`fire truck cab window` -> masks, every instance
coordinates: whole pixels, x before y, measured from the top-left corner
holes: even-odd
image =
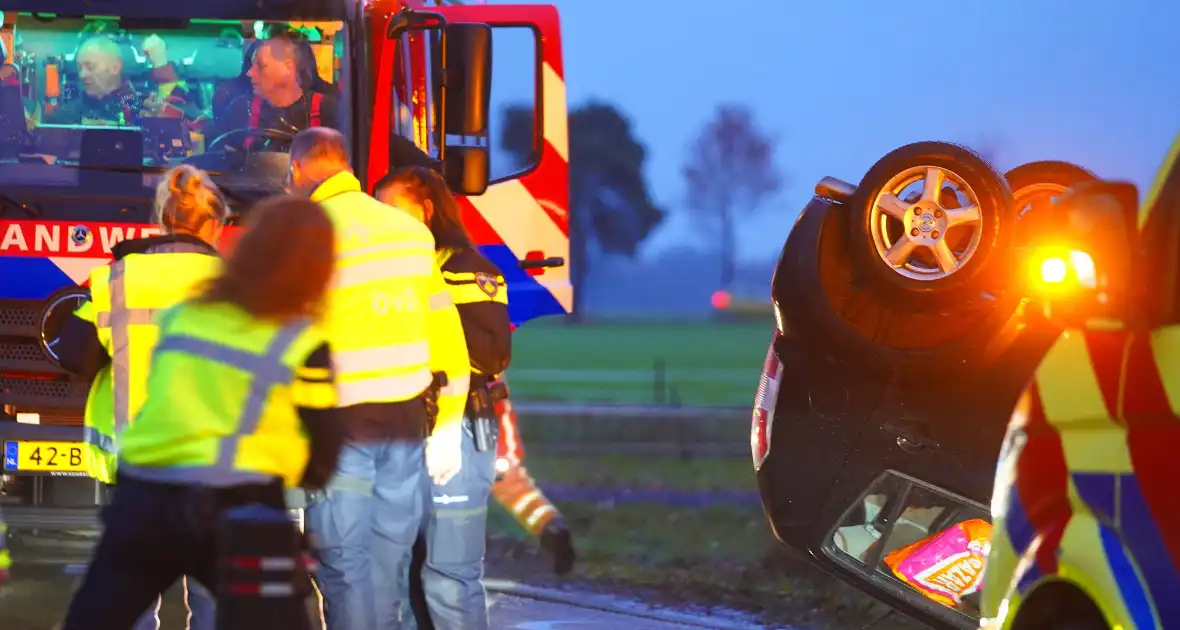
[[[539,163],[543,144],[541,111],[538,105],[542,97],[543,75],[537,32],[529,26],[495,26],[492,30],[492,71],[488,138],[467,138],[451,135],[448,142],[491,146],[490,179],[493,183],[521,176]],[[439,76],[429,83],[406,78],[421,76],[422,68],[436,68],[431,54],[437,44],[437,30],[402,33],[396,47],[391,102],[391,132],[411,140],[433,157],[437,157],[439,144],[437,117]],[[422,45],[429,38],[433,46]]]
[[[0,36],[10,52],[0,72],[0,184],[70,185],[79,182],[79,174],[144,170],[144,185],[175,164],[189,163],[210,171],[223,188],[268,195],[282,188],[288,168],[287,152],[292,133],[313,124],[348,129],[346,121],[338,118],[338,104],[348,97],[342,22],[257,23],[251,20],[191,20],[186,24],[149,30],[122,28],[118,15],[75,17],[8,13]],[[281,34],[292,42],[275,56],[258,53],[266,39]]]
[[[491,142],[490,179],[494,182],[512,178],[532,169],[539,163],[543,144],[542,119],[538,106],[543,87],[543,72],[539,52],[539,41],[535,31],[530,27],[503,26],[493,28],[492,47],[492,85],[490,103],[490,116],[493,125]]]

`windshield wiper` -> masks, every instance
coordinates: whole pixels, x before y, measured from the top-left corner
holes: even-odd
[[[173,166],[146,165],[133,167],[112,166],[108,165],[78,164],[57,162],[53,165],[70,169],[103,172],[144,173],[165,173],[171,170]],[[225,174],[221,172],[205,171],[209,176],[220,176]]]
[[[18,202],[7,195],[0,194],[0,217],[4,217],[10,212],[22,212],[27,215],[29,219],[38,219],[41,213],[41,209],[39,205],[35,203],[30,204]]]

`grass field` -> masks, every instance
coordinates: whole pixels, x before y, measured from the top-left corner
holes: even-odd
[[[513,363],[507,374],[514,395],[521,400],[630,403],[628,404],[677,403],[686,406],[747,406],[751,402],[771,332],[771,322],[731,324],[639,323],[598,323],[573,326],[548,321],[529,323],[513,334]],[[660,401],[656,364],[663,361],[665,386]]]

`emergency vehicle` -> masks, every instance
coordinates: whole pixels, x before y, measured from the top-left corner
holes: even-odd
[[[1175,627],[1180,623],[1175,593],[1180,591],[1180,539],[1175,491],[1179,371],[1172,364],[1180,231],[1180,175],[1174,149],[1141,211],[1133,185],[1099,181],[1075,166],[1042,162],[1001,175],[972,153],[944,143],[919,143],[897,149],[875,164],[857,185],[826,177],[787,238],[771,287],[777,322],[754,404],[751,432],[753,461],[766,513],[777,538],[853,586],[934,627],[1072,630]]]
[[[84,476],[80,445],[83,408],[90,384],[66,373],[54,363],[55,333],[85,293],[89,271],[110,261],[111,246],[122,239],[149,236],[155,183],[171,165],[188,162],[210,170],[238,217],[248,213],[252,202],[281,191],[289,159],[284,151],[261,143],[243,155],[227,156],[225,138],[205,138],[192,118],[207,114],[212,93],[245,75],[244,50],[272,23],[306,31],[320,79],[340,96],[341,128],[351,143],[355,171],[370,188],[389,171],[396,137],[408,139],[441,162],[449,183],[460,199],[465,223],[483,253],[503,270],[511,295],[511,317],[517,326],[535,317],[570,312],[573,294],[568,271],[568,145],[560,28],[556,8],[542,5],[475,5],[417,0],[205,0],[201,2],[107,2],[100,10],[84,0],[0,0],[4,15],[3,37],[11,54],[0,76],[17,76],[19,85],[0,88],[0,335],[0,446],[4,447],[0,497],[11,532],[59,537],[95,526],[103,488]],[[99,20],[117,24],[116,38],[125,49],[124,77],[138,86],[149,72],[139,48],[150,33],[162,37],[189,93],[184,123],[146,117],[139,126],[50,125],[40,121],[43,114],[78,96],[73,58],[80,32]],[[490,178],[491,143],[496,141],[496,125],[489,108],[492,50],[505,29],[528,32],[535,53],[509,68],[534,85],[532,150],[526,161]],[[240,130],[239,136],[272,136],[285,130]],[[232,247],[232,227],[225,244]]]

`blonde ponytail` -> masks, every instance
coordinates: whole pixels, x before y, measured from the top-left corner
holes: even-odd
[[[228,210],[220,191],[205,172],[190,165],[180,165],[169,171],[157,187],[154,220],[167,233],[178,233],[200,236],[211,221],[218,226],[224,223]]]

